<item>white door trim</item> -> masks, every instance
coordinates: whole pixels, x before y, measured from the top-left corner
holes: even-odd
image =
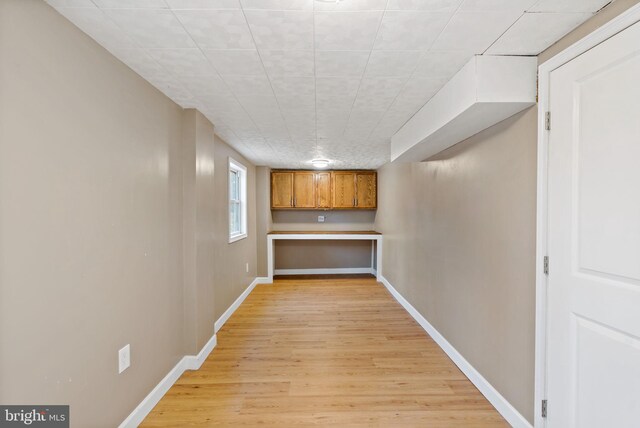
[[[547,201],[548,147],[549,133],[546,129],[546,112],[549,111],[550,95],[549,81],[551,72],[635,23],[640,21],[640,4],[636,4],[621,14],[561,52],[539,66],[538,142],[537,163],[537,202],[536,273],[535,379],[534,427],[539,428],[545,427],[546,422],[541,413],[541,402],[546,396],[546,365],[547,277],[544,273],[544,258],[547,253],[548,235],[548,226],[547,222],[548,210]],[[550,269],[553,269],[553,261],[550,261]],[[553,116],[550,124],[553,130]]]

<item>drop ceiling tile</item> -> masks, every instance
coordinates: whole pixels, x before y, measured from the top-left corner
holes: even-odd
[[[299,135],[308,135],[306,136],[315,138],[315,130],[316,118],[315,111],[284,110],[282,114],[289,129]]]
[[[362,137],[367,138],[370,133],[385,114],[385,110],[378,110],[370,108],[366,108],[362,109],[354,107],[350,115],[348,125],[344,132],[351,132],[348,136],[352,139],[358,138],[358,133]]]
[[[411,116],[410,114],[399,115],[397,114],[391,114],[387,112],[374,129],[372,133],[372,137],[375,136],[382,138],[386,140],[390,138],[400,127],[402,127]]]
[[[523,13],[517,11],[490,11],[478,12],[460,11],[456,12],[446,27],[432,46],[432,50],[444,51],[459,50],[465,50],[477,54],[481,54],[511,26]]]
[[[470,60],[474,53],[467,51],[429,51],[422,54],[415,71],[415,75],[425,77],[440,79],[444,78],[448,80]]]
[[[381,77],[408,76],[413,73],[417,65],[421,55],[420,51],[373,51],[367,65],[365,75],[368,77]]]
[[[540,0],[532,7],[527,11],[534,12],[596,12],[602,8],[610,2],[610,0],[565,0],[561,1],[555,0]]]
[[[232,74],[241,75],[264,75],[265,71],[257,51],[255,50],[204,50],[204,53],[211,62],[217,71],[222,75],[228,75]]]
[[[590,17],[592,13],[526,13],[486,51],[489,54],[530,55],[537,55],[556,41]]]
[[[520,12],[524,12],[535,4],[537,0],[464,0],[459,10],[472,11],[504,11],[515,10]],[[558,2],[558,0],[553,1]]]
[[[377,10],[381,11],[385,10],[387,0],[358,0],[334,1],[324,1],[316,0],[314,5],[315,11],[356,11]]]
[[[451,16],[450,12],[401,11],[400,11],[387,11],[384,15],[380,29],[375,42],[374,49],[379,50],[425,50],[429,49],[440,33],[445,27]]]
[[[273,77],[278,76],[314,76],[314,58],[312,50],[260,50],[260,54],[265,69],[269,76]]]
[[[361,12],[315,12],[315,37],[316,49],[321,50],[370,50],[373,45],[383,12],[379,11],[363,11]]]
[[[104,12],[121,28],[142,47],[155,48],[184,48],[195,47],[195,45],[180,23],[170,10],[162,9],[105,9]]]
[[[435,79],[427,77],[414,76],[408,80],[392,106],[395,110],[410,111],[414,113],[419,109],[432,97],[439,91],[446,82],[446,79]]]
[[[266,75],[246,76],[228,75],[223,77],[223,78],[233,93],[239,96],[242,95],[274,95],[269,81]]]
[[[452,12],[456,10],[462,1],[463,0],[389,0],[386,10],[421,10],[445,12]]]
[[[319,108],[343,108],[346,106],[350,109],[357,94],[360,83],[360,79],[356,78],[342,77],[316,77],[316,103]]]
[[[233,94],[222,79],[217,75],[213,75],[209,76],[201,76],[193,78],[187,78],[183,80],[183,85],[195,96],[204,98],[215,97],[225,97],[225,99],[229,99],[233,98]]]
[[[178,95],[183,98],[187,98],[191,95],[189,91],[183,87],[180,81],[172,77],[162,74],[160,75],[154,75],[146,77],[147,81],[148,81],[154,86],[162,92],[166,94],[173,94]]]
[[[116,48],[132,48],[136,47],[135,42],[127,35],[100,10],[97,8],[61,8],[56,10],[79,28],[100,44],[110,50]]]
[[[276,143],[272,143],[277,140],[284,141],[290,141],[290,137],[286,125],[282,119],[278,124],[274,124],[274,118],[266,117],[263,124],[258,124],[263,135],[269,135],[269,138],[264,138],[267,142],[277,149],[279,149]]]
[[[274,49],[293,50],[297,49],[304,50],[313,48],[313,13],[309,11],[285,11],[263,10],[246,10],[245,14],[257,46],[261,49]]]
[[[185,78],[200,76],[208,76],[216,74],[215,70],[200,50],[196,48],[190,48],[186,49],[149,49],[148,52],[163,68],[173,75]]]
[[[158,64],[144,49],[138,48],[117,48],[115,49],[110,49],[111,53],[137,73],[143,77],[167,73],[167,71]]]
[[[280,101],[280,99],[293,101],[297,99],[306,100],[311,100],[311,105],[315,104],[315,79],[312,77],[276,77],[271,79],[271,83],[276,96]]]
[[[403,88],[406,78],[367,78],[362,79],[353,108],[360,109],[380,110],[385,111],[391,104]]]
[[[171,9],[240,9],[240,4],[239,0],[165,0]]]
[[[55,8],[96,8],[96,5],[90,0],[45,0],[49,5]]]
[[[261,10],[306,10],[310,11],[313,10],[313,0],[241,0],[243,9],[248,10],[256,9]]]
[[[280,118],[281,116],[277,100],[273,95],[256,95],[248,94],[237,97],[239,102],[252,117],[273,117]]]
[[[315,68],[316,66],[316,76],[324,77],[345,76],[362,76],[369,60],[370,51],[316,51]]]
[[[101,8],[120,8],[124,9],[139,8],[153,8],[158,9],[167,8],[167,4],[162,0],[93,0],[96,5]]]
[[[207,49],[256,49],[251,34],[243,13],[241,10],[175,10],[175,14],[196,43],[200,48]]]

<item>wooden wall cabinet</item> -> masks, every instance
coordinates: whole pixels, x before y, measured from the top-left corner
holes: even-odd
[[[276,171],[271,172],[271,209],[305,210],[318,209],[322,210],[341,209],[377,209],[377,175],[375,171]]]
[[[271,177],[271,205],[273,209],[293,208],[294,197],[293,192],[294,187],[293,182],[293,172],[272,172]]]

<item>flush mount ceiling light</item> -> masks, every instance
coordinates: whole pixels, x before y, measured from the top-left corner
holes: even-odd
[[[328,167],[330,163],[330,161],[326,159],[315,159],[311,161],[311,163],[314,167],[319,169],[323,169]]]
[[[315,0],[316,2],[325,3],[339,3],[344,0]]]

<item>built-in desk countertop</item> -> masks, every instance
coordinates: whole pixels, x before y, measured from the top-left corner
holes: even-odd
[[[383,236],[380,232],[374,231],[272,231],[267,234],[267,241],[268,275],[269,281],[273,281],[275,267],[274,252],[274,240],[370,240],[376,243],[375,248],[376,264],[375,275],[379,281],[382,275],[382,250]]]

